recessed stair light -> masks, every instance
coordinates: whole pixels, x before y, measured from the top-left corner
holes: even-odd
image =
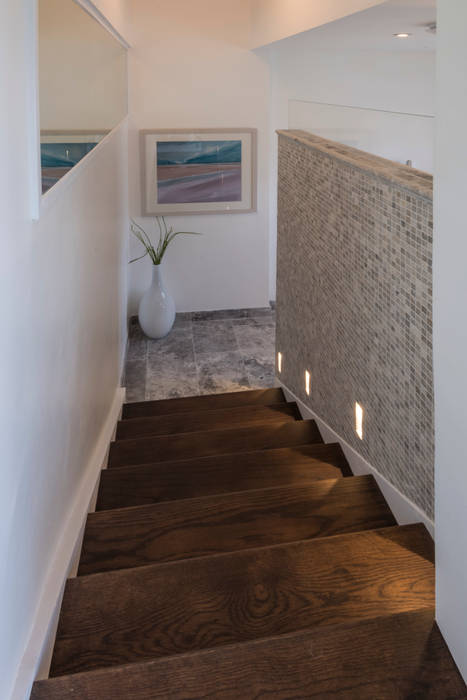
[[[401,32],[403,33],[396,33],[393,35],[395,38],[404,39],[408,38],[413,35],[409,33]]]
[[[355,404],[355,430],[360,440],[363,440],[363,415],[364,413],[363,408],[357,401]]]
[[[279,352],[277,354],[277,368],[279,373],[283,372],[282,371],[282,354],[283,353]]]
[[[305,372],[305,391],[308,396],[310,396],[311,388],[311,374],[307,369]]]

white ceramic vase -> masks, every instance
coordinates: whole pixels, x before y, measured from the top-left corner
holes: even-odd
[[[140,325],[144,333],[148,336],[155,339],[165,337],[170,331],[174,323],[175,317],[175,304],[173,299],[166,289],[164,285],[162,273],[162,264],[157,265],[153,265],[152,284],[145,293],[140,302],[138,316]]]

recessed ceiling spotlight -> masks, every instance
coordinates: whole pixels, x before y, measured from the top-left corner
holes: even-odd
[[[395,38],[406,39],[404,38],[408,38],[413,35],[409,33],[397,33],[393,35]]]

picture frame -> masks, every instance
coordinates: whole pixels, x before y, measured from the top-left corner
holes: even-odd
[[[255,212],[257,205],[257,130],[251,128],[225,129],[165,129],[140,131],[142,208],[142,216],[197,214],[227,214]]]

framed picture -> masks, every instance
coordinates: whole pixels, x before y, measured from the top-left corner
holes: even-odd
[[[144,130],[140,132],[142,175],[142,212],[144,216],[172,214],[211,214],[251,212],[256,210],[256,129],[202,129],[197,131],[183,130]]]

